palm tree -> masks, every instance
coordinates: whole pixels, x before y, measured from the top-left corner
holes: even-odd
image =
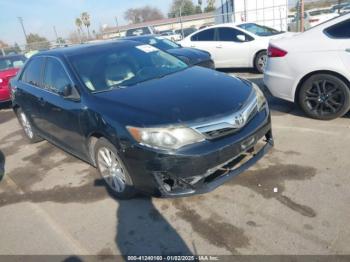
[[[91,23],[90,22],[90,16],[87,12],[83,12],[81,15],[81,19],[82,23],[86,26],[88,34],[88,38],[90,38],[90,33],[89,28]]]
[[[80,18],[76,18],[75,23],[75,24],[77,28],[78,33],[80,40],[81,43],[81,36],[82,26],[82,22]]]

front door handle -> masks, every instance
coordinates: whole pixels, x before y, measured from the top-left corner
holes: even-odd
[[[221,50],[222,46],[218,45],[220,46],[216,46],[216,48],[220,48]]]
[[[345,49],[345,51],[350,53],[350,48],[346,48],[348,49]]]

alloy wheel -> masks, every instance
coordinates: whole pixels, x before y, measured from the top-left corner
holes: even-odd
[[[116,155],[109,149],[105,147],[103,147],[98,150],[97,157],[99,171],[106,182],[114,191],[120,193],[124,191],[126,186],[126,180],[125,171],[120,161]]]
[[[344,95],[342,90],[337,83],[329,80],[320,80],[318,81],[314,81],[310,87],[306,89],[305,98],[305,103],[309,110],[314,112],[318,115],[324,116],[325,115],[334,114],[338,112],[342,108],[344,101]]]
[[[257,63],[260,72],[264,72],[267,62],[267,55],[265,54],[263,55],[261,55],[258,60]]]
[[[27,136],[31,139],[34,137],[33,131],[30,123],[26,116],[22,111],[20,114],[20,116],[21,122],[24,130]]]

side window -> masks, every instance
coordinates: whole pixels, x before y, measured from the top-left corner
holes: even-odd
[[[209,29],[202,31],[196,34],[191,37],[191,41],[214,41],[215,31],[215,29]]]
[[[25,68],[20,80],[29,84],[39,87],[41,86],[41,75],[43,66],[44,58],[38,57],[37,58],[33,58]]]
[[[350,38],[350,20],[347,20],[342,22],[325,29],[326,34],[329,36],[333,38],[342,39],[346,39]]]
[[[233,28],[224,27],[222,28],[218,28],[218,35],[219,41],[223,41],[238,42],[243,42],[236,37],[239,35],[244,35],[246,39],[246,41],[252,41],[253,39],[253,38],[241,31],[237,30]]]
[[[71,82],[67,74],[62,65],[57,59],[51,58],[47,58],[47,60],[45,68],[44,81],[44,85],[43,85],[46,90],[56,93],[59,93],[64,90],[62,89],[69,84],[71,84]]]

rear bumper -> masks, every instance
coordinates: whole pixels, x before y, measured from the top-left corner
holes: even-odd
[[[266,109],[258,113],[240,132],[217,139],[193,145],[175,152],[158,151],[137,145],[126,149],[122,156],[125,164],[128,170],[132,176],[135,187],[148,194],[164,197],[171,197],[186,196],[205,193],[213,190],[234,177],[240,174],[253,165],[266,154],[273,145],[273,139],[271,130],[270,113],[268,107]],[[253,154],[253,151],[262,139],[264,139],[264,145]]]
[[[9,88],[8,90],[8,87],[1,87],[0,90],[0,103],[5,102],[7,102],[11,100]]]
[[[293,72],[289,66],[285,59],[279,58],[269,58],[267,64],[266,69],[264,73],[264,84],[269,90],[273,96],[289,101],[294,102],[295,90],[296,77],[291,76],[291,72]]]

